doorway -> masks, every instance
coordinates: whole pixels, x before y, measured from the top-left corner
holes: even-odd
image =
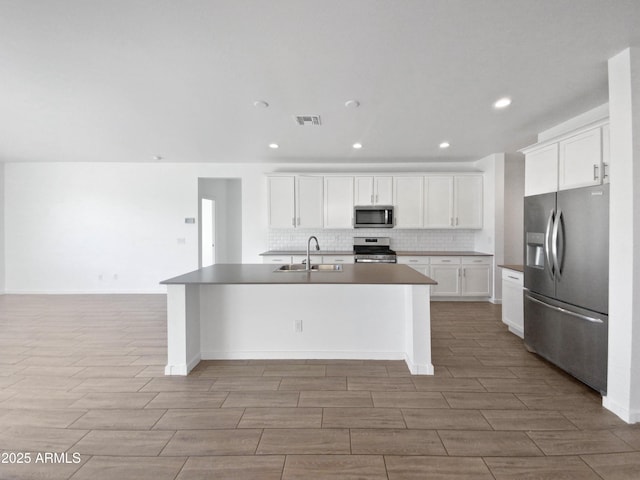
[[[215,238],[216,223],[215,214],[215,200],[207,198],[201,198],[201,237],[200,241],[201,249],[201,268],[212,265],[216,263]]]
[[[218,263],[242,263],[242,207],[241,178],[198,178],[199,222],[199,264],[201,268]]]

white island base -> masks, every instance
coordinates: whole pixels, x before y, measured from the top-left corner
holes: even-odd
[[[295,284],[188,284],[168,284],[168,363],[165,369],[165,375],[186,375],[202,360],[231,359],[350,359],[405,360],[411,374],[432,374],[430,326],[430,285]]]

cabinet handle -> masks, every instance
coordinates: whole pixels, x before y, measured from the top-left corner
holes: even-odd
[[[463,268],[462,271],[462,276],[465,277],[466,277],[466,268]]]
[[[296,224],[296,220],[294,216],[292,219],[292,226],[294,226],[295,228]]]
[[[300,226],[300,217],[298,217],[297,220],[297,225]]]
[[[443,260],[445,259],[441,260],[443,264],[444,263],[449,263],[452,261],[450,260]]]
[[[370,199],[371,204],[374,204],[374,196],[375,195],[371,194],[371,201]]]
[[[334,262],[344,262],[344,260],[342,259],[333,259]]]
[[[608,171],[609,165],[610,164],[604,163],[603,164],[603,180],[609,177]]]
[[[519,280],[519,278],[518,277],[510,276],[512,275],[507,275],[508,278],[515,280]]]
[[[453,226],[454,226],[454,221],[453,217],[450,217],[450,225]]]
[[[460,218],[456,217],[455,223],[456,227],[459,223],[459,219]]]
[[[412,263],[417,263],[417,260],[413,259],[410,259],[409,262]]]
[[[598,180],[598,172],[599,168],[598,164],[594,164],[593,167],[593,180],[596,181]]]
[[[375,201],[377,204],[379,200],[379,196],[377,193],[375,196]]]

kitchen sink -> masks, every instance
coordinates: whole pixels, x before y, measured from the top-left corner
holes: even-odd
[[[311,266],[311,271],[318,272],[341,272],[343,266],[339,264],[316,264]],[[274,272],[302,272],[306,271],[306,264],[290,264],[288,265],[283,265],[277,268]]]

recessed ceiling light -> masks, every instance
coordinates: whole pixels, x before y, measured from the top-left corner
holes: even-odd
[[[511,98],[505,97],[504,97],[499,99],[494,103],[494,108],[499,109],[505,108],[509,106],[512,102]]]
[[[269,107],[269,103],[266,103],[268,102],[261,100],[257,100],[259,101],[254,101],[253,105],[257,108],[265,108]]]
[[[279,148],[279,144],[275,143],[271,143],[267,146],[269,146],[269,148],[273,149],[277,149]]]
[[[153,160],[158,161],[162,160],[164,158],[160,155],[154,155],[152,158]]]
[[[450,143],[445,141],[439,144],[439,148],[444,149],[448,148],[450,147]]]
[[[357,108],[360,106],[360,102],[356,100],[349,100],[345,102],[345,107],[350,108]]]
[[[355,149],[361,149],[363,145],[361,143],[357,142],[358,143],[355,143],[351,146]]]

